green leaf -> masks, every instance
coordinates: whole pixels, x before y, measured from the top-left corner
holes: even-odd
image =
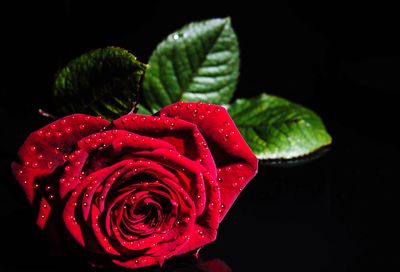
[[[304,107],[275,96],[265,94],[261,94],[260,96],[249,99],[238,99],[229,107],[229,111],[240,131],[253,151],[259,159],[288,159],[306,155],[322,147],[331,143],[331,137],[326,130],[322,121],[314,112]]]
[[[228,17],[224,19],[214,19],[200,22],[192,23],[173,33],[160,43],[150,58],[149,67],[146,73],[143,86],[145,99],[150,109],[154,112],[163,107],[179,100],[190,101],[200,101],[218,104],[229,103],[235,89],[239,73],[239,55],[238,42]]]
[[[57,75],[54,84],[54,94],[56,102],[61,112],[65,114],[78,113],[97,114],[109,119],[113,119],[129,112],[134,109],[137,103],[139,87],[146,67],[146,65],[137,61],[135,56],[123,49],[114,47],[107,47],[86,53],[68,63]]]
[[[152,115],[152,114],[147,108],[140,104],[139,104],[137,108],[137,112],[135,112],[139,114]]]

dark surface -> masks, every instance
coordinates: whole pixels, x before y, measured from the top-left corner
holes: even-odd
[[[84,4],[77,1],[61,1],[51,4],[23,3],[1,4],[1,21],[2,67],[0,110],[3,124],[1,133],[0,232],[0,271],[54,271],[89,270],[82,260],[51,256],[49,245],[35,226],[22,192],[13,180],[9,168],[10,161],[14,159],[18,148],[30,132],[46,124],[48,120],[36,114],[38,107],[52,112],[51,91],[53,76],[62,65],[72,58],[86,51],[108,45],[115,45],[127,48],[145,63],[152,50],[163,37],[193,20],[230,16],[240,41],[242,63],[240,81],[236,97],[252,96],[264,91],[290,99],[312,108],[321,115],[333,137],[334,145],[324,157],[293,167],[261,166],[257,176],[242,193],[221,225],[217,241],[203,249],[200,254],[204,259],[221,258],[235,271],[393,271],[399,260],[392,247],[397,247],[398,165],[397,145],[398,103],[395,97],[399,90],[399,19],[395,6],[382,2],[371,4],[342,1],[326,4],[321,1],[303,1],[293,4],[282,1],[258,6],[250,2],[215,6],[216,1],[186,2],[179,7],[168,1],[144,1],[140,4],[132,0],[130,4],[117,2]]]

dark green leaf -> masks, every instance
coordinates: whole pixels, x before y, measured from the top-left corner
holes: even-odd
[[[271,95],[263,94],[257,97],[249,99],[238,99],[229,107],[229,111],[232,117],[242,134],[253,151],[259,159],[288,159],[306,155],[322,147],[330,144],[332,140],[320,118],[312,111],[304,107],[281,98]]]
[[[57,75],[54,85],[54,95],[59,108],[63,114],[80,113],[95,114],[100,115],[108,119],[112,119],[125,114],[133,110],[137,102],[138,92],[143,75],[146,68],[146,65],[137,61],[135,56],[123,49],[114,47],[108,47],[86,53],[68,63]]]
[[[149,65],[144,81],[144,96],[149,107],[154,112],[165,106],[181,99],[185,101],[203,101],[218,104],[229,103],[235,89],[239,73],[239,51],[237,38],[231,26],[230,19],[214,19],[190,24],[170,35],[160,43],[150,58]]]

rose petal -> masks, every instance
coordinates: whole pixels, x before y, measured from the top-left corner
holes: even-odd
[[[113,121],[115,128],[134,132],[141,135],[151,137],[162,140],[169,143],[183,156],[194,161],[198,162],[206,168],[212,175],[216,175],[216,170],[214,161],[202,135],[194,124],[179,119],[164,117],[166,116],[150,116],[138,114],[129,114]]]
[[[21,147],[18,153],[21,164],[14,163],[12,167],[16,178],[20,183],[31,203],[33,202],[34,194],[34,182],[38,179],[42,178],[52,173],[56,168],[64,163],[64,154],[69,154],[77,141],[84,137],[98,131],[111,123],[101,118],[80,114],[75,114],[64,117],[30,134]],[[29,173],[29,179],[25,179],[24,175],[19,173],[20,171]]]
[[[158,113],[161,116],[165,115],[169,117],[178,117],[191,123],[196,124],[200,132],[208,144],[218,170],[218,179],[220,182],[222,206],[219,208],[220,212],[220,221],[222,220],[231,206],[238,196],[240,192],[255,175],[257,172],[258,163],[255,156],[243,138],[226,110],[220,106],[211,104],[197,103],[188,103],[183,101],[167,106]]]
[[[102,129],[110,124],[107,120],[100,118],[79,114],[74,114],[58,120],[30,134],[19,150],[19,159],[21,164],[13,163],[12,169],[17,180],[23,189],[29,201],[33,205],[37,193],[39,198],[45,197],[51,206],[51,201],[54,196],[52,193],[45,196],[41,195],[44,190],[43,186],[58,186],[58,184],[43,184],[42,180],[54,172],[60,166],[64,164],[65,160],[64,155],[70,153],[79,139]],[[43,219],[42,214],[38,214],[38,219],[39,225],[42,229],[46,224],[48,216]],[[40,201],[36,202],[40,205]]]

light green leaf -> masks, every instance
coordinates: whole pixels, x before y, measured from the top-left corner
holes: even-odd
[[[229,107],[229,111],[232,117],[246,141],[259,159],[288,159],[306,155],[322,147],[330,144],[332,140],[320,118],[312,111],[304,107],[273,95],[262,94],[262,95],[249,99],[238,99]]]
[[[152,115],[152,113],[145,107],[141,104],[140,103],[137,107],[137,112],[135,112],[139,114]]]
[[[137,103],[139,89],[141,80],[146,69],[146,65],[137,61],[135,56],[123,49],[114,47],[106,47],[108,48],[98,49],[84,54],[68,63],[57,75],[54,85],[54,95],[60,111],[65,114],[78,113],[97,114],[109,119],[113,119],[129,112],[133,109]]]
[[[218,104],[229,103],[235,89],[239,73],[239,55],[238,42],[229,18],[223,19],[214,19],[200,22],[192,23],[173,33],[160,43],[150,58],[149,66],[144,79],[143,94],[150,109],[154,112],[163,107],[179,100],[190,101],[200,101]]]

